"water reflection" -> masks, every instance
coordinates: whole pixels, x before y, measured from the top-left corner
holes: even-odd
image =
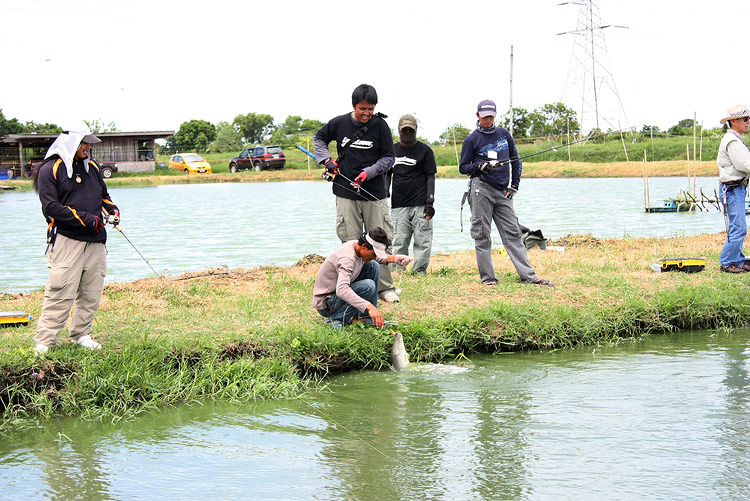
[[[738,420],[736,416],[743,413],[747,416],[750,409],[750,376],[749,372],[750,346],[746,345],[730,346],[726,351],[725,361],[726,367],[726,376],[723,382],[726,387],[726,411],[722,417],[722,423],[719,427],[721,438],[725,451],[722,455],[726,466],[721,477],[718,481],[717,491],[727,493],[729,498],[736,499],[750,499],[750,421],[746,419]]]
[[[359,372],[333,378],[325,390],[308,392],[299,399],[238,405],[214,402],[148,413],[128,423],[99,423],[68,419],[50,421],[45,428],[6,436],[0,443],[0,490],[4,499],[55,498],[118,499],[163,497],[273,499],[473,499],[596,498],[639,499],[650,498],[747,499],[750,468],[748,442],[750,403],[750,329],[733,333],[681,333],[605,348],[475,357],[470,364],[415,365],[403,372]]]

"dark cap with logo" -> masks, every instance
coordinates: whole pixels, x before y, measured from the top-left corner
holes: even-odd
[[[497,114],[495,102],[491,100],[482,100],[477,107],[477,112],[481,118],[488,116],[496,116]]]

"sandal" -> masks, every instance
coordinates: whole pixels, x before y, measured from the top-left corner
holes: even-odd
[[[497,281],[489,280],[491,281],[485,281],[481,282],[482,285],[495,286],[497,285]]]
[[[533,284],[554,287],[554,284],[548,280],[539,278],[531,282]]]

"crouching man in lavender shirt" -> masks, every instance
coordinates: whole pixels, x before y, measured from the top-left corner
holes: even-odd
[[[406,255],[388,255],[385,250],[392,245],[384,230],[378,226],[354,240],[348,241],[328,256],[318,272],[314,286],[312,305],[332,328],[341,328],[356,321],[379,327],[384,326],[384,319],[377,307],[378,297],[378,288],[381,264],[395,263],[405,267],[412,260]]]

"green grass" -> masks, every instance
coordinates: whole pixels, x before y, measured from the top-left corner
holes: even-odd
[[[34,326],[3,329],[0,351],[0,431],[38,424],[53,416],[78,416],[88,419],[122,419],[165,406],[207,398],[245,400],[291,396],[329,375],[357,369],[383,370],[389,368],[390,330],[351,327],[339,332],[328,329],[310,305],[312,287],[318,265],[308,263],[301,266],[198,272],[174,279],[151,278],[130,283],[107,285],[93,328],[104,349],[94,353],[64,341],[43,360],[32,355]],[[405,273],[394,273],[396,284],[404,289],[401,304],[379,304],[387,319],[398,320],[412,362],[443,362],[474,353],[567,348],[583,344],[602,344],[680,329],[729,329],[748,324],[750,305],[747,298],[750,276],[721,274],[715,264],[724,239],[721,234],[658,240],[660,251],[676,255],[704,255],[709,266],[699,274],[649,272],[656,239],[597,240],[590,236],[565,237],[566,253],[534,251],[529,255],[539,274],[558,284],[554,289],[521,284],[506,256],[494,255],[499,282],[494,288],[479,285],[473,253],[436,254],[426,277]],[[5,298],[8,309],[25,311],[39,318],[42,292]]]

